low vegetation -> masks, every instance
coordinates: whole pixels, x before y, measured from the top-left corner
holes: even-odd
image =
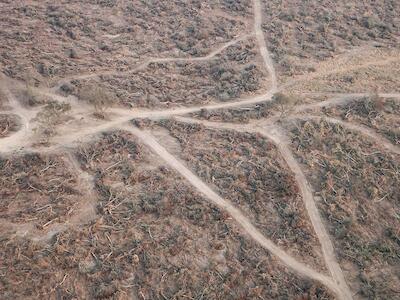
[[[94,175],[97,194],[97,218],[92,223],[55,235],[47,246],[6,235],[0,241],[3,250],[0,255],[2,263],[2,274],[0,284],[3,296],[7,299],[13,297],[28,298],[49,297],[102,299],[106,298],[123,299],[132,297],[150,299],[198,298],[217,299],[246,298],[263,298],[270,299],[299,297],[317,299],[332,299],[331,295],[323,288],[311,281],[303,279],[289,271],[267,252],[247,239],[223,211],[207,202],[173,171],[149,157],[149,151],[138,143],[135,138],[124,132],[105,133],[99,140],[87,145],[83,145],[77,156],[83,168]],[[47,168],[49,173],[60,168]]]
[[[5,137],[13,133],[14,132],[19,130],[20,126],[18,118],[16,115],[8,114],[0,114],[0,138]]]
[[[113,94],[117,103],[132,107],[168,107],[180,105],[195,105],[207,103],[211,101],[218,101],[222,102],[229,101],[238,97],[243,97],[266,90],[268,86],[268,74],[253,62],[260,60],[255,41],[251,40],[242,41],[235,45],[229,47],[213,59],[205,61],[185,61],[162,63],[152,63],[145,69],[126,74],[104,75],[95,83],[97,88],[101,89],[103,94]],[[82,89],[91,84],[89,79],[73,80],[73,89]],[[76,93],[82,98],[80,94]]]
[[[372,0],[361,2],[356,1],[348,2],[335,2],[314,0],[310,1],[290,0],[283,3],[276,1],[264,1],[264,19],[263,28],[270,50],[273,54],[273,58],[277,63],[280,75],[284,77],[314,72],[316,64],[337,54],[343,49],[348,49],[361,46],[377,44],[384,47],[396,46],[400,28],[396,25],[400,7],[396,1],[377,2]]]

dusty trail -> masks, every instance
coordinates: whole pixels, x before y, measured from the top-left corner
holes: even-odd
[[[400,155],[400,147],[393,144],[388,140],[382,136],[377,133],[372,129],[362,125],[344,121],[339,119],[334,118],[325,116],[303,115],[294,115],[287,119],[317,120],[315,121],[325,120],[330,123],[340,125],[350,130],[358,132],[374,140],[377,144],[382,146],[391,152]]]
[[[305,206],[312,224],[320,243],[326,264],[332,276],[340,290],[340,299],[352,299],[352,294],[347,284],[340,266],[337,261],[333,244],[325,227],[316,205],[314,199],[310,186],[298,163],[291,152],[289,147],[286,143],[284,135],[280,131],[278,127],[271,127],[259,130],[260,133],[272,141],[278,148],[282,156],[294,174],[300,189]]]
[[[58,82],[52,90],[54,91],[60,88],[60,86],[73,80],[78,80],[94,78],[101,76],[114,75],[126,75],[137,72],[146,68],[153,63],[158,63],[181,62],[191,62],[211,60],[222,52],[229,47],[235,44],[252,36],[252,34],[245,34],[234,39],[222,45],[211,52],[208,55],[199,57],[186,57],[181,58],[177,57],[157,58],[152,58],[145,60],[145,62],[139,64],[131,70],[123,71],[112,70],[110,71],[101,71],[93,72],[85,74],[69,76],[62,79]]]
[[[317,207],[315,203],[311,189],[305,176],[302,171],[300,166],[295,159],[285,141],[284,135],[280,133],[276,126],[272,126],[265,128],[259,128],[252,125],[242,125],[204,121],[190,118],[178,117],[174,117],[178,121],[199,124],[219,129],[223,129],[234,130],[244,132],[252,132],[259,133],[269,139],[277,146],[279,151],[291,170],[294,174],[302,195],[302,198],[312,224],[320,243],[326,264],[330,272],[340,289],[340,299],[352,299],[352,294],[346,282],[340,266],[337,262],[334,250],[333,245],[323,223]]]
[[[239,224],[248,235],[266,249],[276,256],[285,264],[297,272],[314,280],[316,280],[325,285],[338,295],[342,294],[337,285],[333,283],[331,279],[319,273],[305,265],[299,262],[278,247],[271,241],[262,235],[242,213],[228,201],[222,198],[217,194],[199,178],[193,173],[181,162],[172,155],[163,147],[149,134],[134,127],[122,127],[121,129],[129,131],[136,136],[145,144],[164,160],[170,166],[178,172],[211,202],[217,205],[229,213],[234,220]]]
[[[262,29],[262,8],[260,0],[253,0],[254,25],[254,30],[261,54],[263,58],[264,64],[266,68],[270,74],[272,83],[271,92],[274,93],[277,91],[278,86],[276,72],[274,66],[273,61],[267,48],[265,38]]]
[[[75,174],[79,179],[78,185],[84,190],[84,192],[81,198],[81,201],[76,209],[77,213],[73,214],[67,223],[73,226],[77,226],[83,224],[85,224],[96,218],[96,193],[95,188],[94,177],[90,174],[82,169],[79,162],[71,151],[66,151],[64,158],[67,163]]]

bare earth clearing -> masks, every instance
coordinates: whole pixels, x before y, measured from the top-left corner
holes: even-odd
[[[310,2],[308,7],[293,0],[281,5],[276,1],[193,1],[186,3],[176,1],[158,6],[156,0],[128,5],[123,1],[90,1],[88,16],[79,2],[61,1],[60,5],[33,2],[25,8],[11,3],[0,3],[0,10],[5,16],[0,25],[15,24],[2,31],[0,93],[0,243],[3,250],[0,256],[0,298],[105,299],[400,299],[400,88],[398,79],[399,53],[399,5],[391,0],[381,5],[369,0],[365,6]],[[315,7],[325,9],[327,26],[316,23],[320,16]],[[29,42],[37,28],[46,28],[44,35]],[[18,42],[17,51],[9,53],[13,38]],[[353,33],[341,26],[344,21],[355,28]],[[53,54],[46,41],[55,43]]]

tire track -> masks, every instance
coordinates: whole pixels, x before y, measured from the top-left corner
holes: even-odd
[[[281,260],[286,265],[302,275],[319,282],[326,286],[336,294],[340,296],[341,292],[336,283],[333,283],[331,278],[327,277],[312,269],[304,264],[299,262],[278,247],[255,228],[249,219],[244,216],[240,210],[235,207],[228,201],[217,194],[213,190],[191,171],[181,162],[167,151],[166,149],[157,142],[151,134],[142,131],[135,127],[132,126],[128,127],[121,127],[121,129],[128,131],[136,136],[156,154],[162,158],[168,165],[174,169],[211,202],[228,212],[231,216],[242,228],[250,237]]]

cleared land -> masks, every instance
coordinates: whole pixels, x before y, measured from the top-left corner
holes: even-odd
[[[365,2],[228,0],[148,1],[90,1],[27,1],[23,4],[15,1],[1,1],[0,7],[0,215],[0,299],[14,299],[399,299],[400,234],[399,129],[399,4],[395,1]]]

